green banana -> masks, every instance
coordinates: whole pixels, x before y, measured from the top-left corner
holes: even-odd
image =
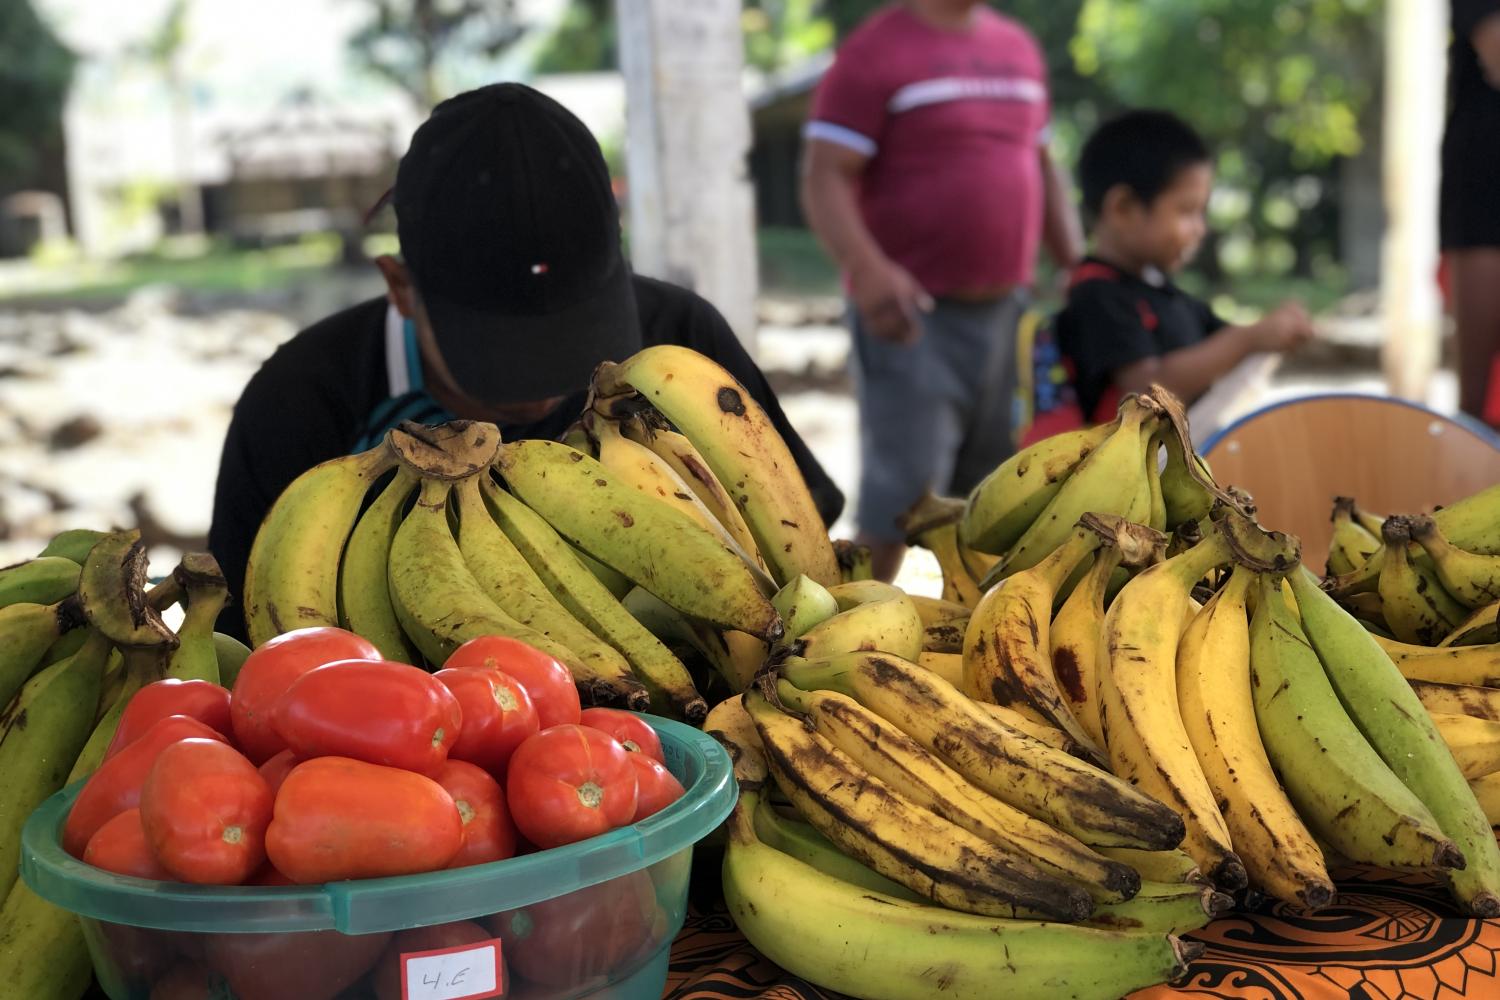
[[[1214,890],[1211,886],[1177,882],[1171,883],[1143,882],[1139,892],[1129,900],[1099,905],[1092,916],[1084,922],[1085,926],[1116,930],[1147,931],[1160,934],[1180,934],[1200,929],[1233,907],[1234,897]]]
[[[828,589],[805,575],[799,575],[779,590],[772,598],[772,604],[784,622],[786,628],[781,641],[788,642],[801,636],[809,629],[840,613],[839,603]]]
[[[575,556],[617,600],[622,600],[636,585],[622,574],[607,566],[577,547],[564,541]]]
[[[106,707],[102,705],[99,714],[91,716],[94,725],[83,746],[74,759],[65,784],[71,784],[92,774],[103,761],[104,754],[113,738],[125,709],[137,691],[148,684],[164,678],[166,663],[171,650],[161,647],[129,647],[113,652],[105,669],[107,677],[113,672],[113,681],[108,685],[115,699]],[[113,657],[117,654],[123,659],[115,669]]]
[[[87,622],[117,645],[124,647],[160,647],[175,648],[177,640],[146,596],[147,554],[138,530],[112,532],[99,540],[89,552],[81,570],[78,598]]]
[[[458,645],[477,636],[493,634],[510,636],[548,653],[569,668],[582,695],[589,704],[622,704],[643,709],[650,701],[647,693],[634,678],[603,674],[562,644],[515,619],[497,607],[469,569],[448,524],[449,482],[433,479],[424,481],[416,504],[406,516],[393,539],[389,562],[389,583],[393,606],[407,634],[432,665],[441,665]]]
[[[1289,577],[1306,635],[1347,712],[1368,741],[1400,780],[1427,806],[1443,832],[1459,847],[1467,863],[1463,869],[1447,874],[1455,897],[1475,916],[1490,918],[1500,916],[1500,848],[1474,795],[1419,698],[1372,636],[1320,589],[1317,579],[1305,569]]]
[[[37,558],[57,557],[66,558],[80,565],[84,562],[89,552],[97,542],[103,539],[108,533],[92,529],[66,529],[54,536],[39,554]]]
[[[48,648],[41,661],[40,667],[49,666],[71,656],[81,648],[88,636],[88,630],[83,628],[75,628],[64,634]]]
[[[279,496],[262,522],[251,548],[244,581],[244,613],[251,645],[258,646],[279,634],[305,627],[339,625],[338,590],[340,558],[361,510],[366,493],[397,461],[388,440],[363,453],[326,461],[299,475]]]
[[[221,685],[232,690],[241,667],[250,654],[249,648],[233,637],[216,631],[212,638],[216,656],[217,667]]]
[[[498,460],[500,472],[516,496],[547,520],[562,536],[620,572],[676,609],[722,627],[741,630],[771,642],[781,637],[783,624],[743,560],[687,515],[616,481],[597,461],[560,443],[538,440],[521,440],[502,446]]]
[[[915,604],[905,592],[893,585],[877,581],[855,581],[838,584],[828,590],[840,609],[838,613],[809,628],[785,647],[795,656],[815,659],[855,650],[879,650],[914,662],[923,649],[925,630]]]
[[[371,641],[385,659],[408,663],[417,662],[419,657],[400,626],[389,594],[388,566],[392,540],[405,512],[406,506],[418,483],[418,476],[404,464],[396,469],[393,477],[370,506],[360,515],[348,540],[339,570],[338,589],[341,626]]]
[[[26,885],[18,883],[5,896],[0,909],[0,1000],[79,1000],[88,990],[93,975],[80,921],[75,915],[40,898]]]
[[[1098,847],[1096,852],[1108,858],[1128,864],[1142,876],[1143,883],[1206,883],[1197,862],[1185,851],[1178,849],[1163,851],[1146,851],[1132,848],[1116,847]]]
[[[600,576],[589,568],[587,558],[561,538],[546,521],[486,476],[480,479],[482,497],[490,515],[549,592],[577,621],[624,656],[638,680],[646,686],[657,711],[665,713],[669,709],[695,725],[707,712],[706,706],[683,662],[627,610]]]
[[[76,655],[45,669],[29,681],[0,717],[0,894],[9,892],[17,876],[22,826],[35,808],[62,787],[73,762],[88,738],[99,696],[103,671],[110,648],[108,640],[96,632]]]
[[[0,608],[18,603],[54,604],[76,592],[81,571],[81,565],[63,557],[41,557],[0,569]]]
[[[1214,496],[1201,482],[1199,476],[1212,481],[1212,477],[1203,461],[1183,439],[1174,427],[1163,436],[1167,455],[1165,464],[1160,473],[1160,487],[1165,509],[1165,528],[1160,530],[1175,530],[1179,525],[1197,522],[1208,516],[1214,501]],[[1198,476],[1188,467],[1190,460],[1196,468]]]
[[[801,820],[783,817],[765,796],[758,796],[759,800],[753,812],[755,834],[762,842],[828,875],[860,888],[916,903],[926,903],[926,899],[897,882],[887,878],[868,866],[841,851],[812,825]]]
[[[1466,863],[1462,852],[1440,828],[1427,807],[1396,777],[1350,719],[1295,615],[1284,600],[1280,580],[1269,574],[1261,577],[1250,628],[1252,689],[1258,725],[1265,749],[1300,817],[1319,838],[1352,861],[1389,867],[1458,868]]]
[[[67,632],[80,623],[76,602],[70,599],[51,605],[28,603],[15,604],[0,609],[0,705],[8,704],[43,661],[49,649]]]
[[[217,654],[213,639],[215,622],[229,599],[228,585],[216,560],[209,553],[187,553],[172,574],[183,590],[186,600],[184,619],[177,633],[179,645],[169,656],[165,669],[165,677],[186,680],[204,680],[221,685]]]
[[[1381,547],[1380,537],[1369,532],[1355,516],[1355,502],[1353,498],[1341,496],[1335,498],[1331,519],[1333,528],[1326,568],[1327,574],[1334,577],[1353,573],[1360,569]]]
[[[1470,609],[1484,608],[1500,600],[1500,556],[1473,553],[1456,547],[1444,536],[1433,518],[1424,516],[1408,518],[1411,536],[1431,557],[1436,575],[1446,590]]]
[[[914,903],[845,882],[763,843],[757,836],[753,819],[760,793],[747,792],[731,817],[722,875],[726,904],[738,927],[754,947],[779,966],[822,987],[873,1000],[986,1000],[998,996],[1079,1000],[1114,1000],[1133,989],[1181,976],[1203,946],[1161,934],[1108,931],[1053,923],[986,918]]]

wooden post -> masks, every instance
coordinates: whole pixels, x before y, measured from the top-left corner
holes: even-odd
[[[753,351],[756,322],[757,267],[752,190],[746,177],[746,159],[751,139],[748,109],[742,90],[741,0],[616,0],[621,67],[626,79],[627,117],[627,168],[630,252],[636,271],[692,289],[716,305],[745,345]]]
[[[1382,289],[1385,332],[1383,366],[1391,393],[1424,402],[1439,355],[1442,317],[1437,285],[1439,157],[1445,107],[1446,55],[1449,32],[1448,4],[1434,0],[1387,0],[1385,113],[1383,163],[1388,226],[1383,250]]]

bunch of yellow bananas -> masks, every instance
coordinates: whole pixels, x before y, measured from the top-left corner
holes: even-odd
[[[145,684],[168,677],[228,683],[249,651],[232,639],[214,632],[214,623],[229,594],[218,564],[207,554],[189,553],[165,581],[146,590],[146,553],[136,530],[108,533],[79,529],[61,533],[34,559],[0,570],[0,755],[0,985],[0,994],[44,1000],[74,1000],[86,990],[92,971],[78,919],[38,898],[18,877],[22,827],[33,810],[57,790],[92,773],[101,760],[130,697]],[[175,603],[184,607],[183,621],[175,633],[164,623],[160,614]]]
[[[744,688],[784,629],[771,597],[779,586],[800,577],[832,585],[844,579],[840,559],[787,447],[760,406],[719,364],[688,349],[661,345],[597,371],[587,411],[567,443],[530,440],[502,443],[493,425],[460,421],[437,427],[402,425],[371,451],[320,464],[294,481],[272,507],[252,547],[243,600],[253,643],[309,625],[341,625],[369,638],[389,658],[439,664],[465,640],[488,633],[511,636],[547,651],[571,669],[586,703],[626,705],[701,722],[707,707],[679,653],[686,648],[703,657],[737,690]]]

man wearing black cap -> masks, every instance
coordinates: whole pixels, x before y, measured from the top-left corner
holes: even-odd
[[[558,103],[520,84],[495,84],[440,103],[416,132],[398,170],[393,199],[402,256],[377,259],[388,293],[322,320],[280,347],[249,382],[234,411],[221,458],[209,544],[238,596],[254,534],[273,500],[298,474],[326,459],[366,449],[402,420],[436,423],[456,417],[496,422],[506,439],[558,437],[580,413],[590,375],[603,360],[622,360],[646,345],[671,343],[692,347],[722,364],[761,402],[785,438],[827,522],[835,520],[844,499],[787,421],[767,382],[715,308],[692,292],[633,274],[622,256],[618,215],[601,149],[582,123]],[[236,598],[221,617],[220,629],[243,637],[243,618]]]

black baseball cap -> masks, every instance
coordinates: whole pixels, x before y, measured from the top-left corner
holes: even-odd
[[[584,389],[598,362],[623,359],[642,347],[630,269],[622,254],[618,211],[600,146],[582,122],[556,101],[523,84],[501,83],[460,94],[439,104],[416,132],[399,166],[393,196],[402,255],[412,273],[444,361],[464,392],[487,403],[530,402]]]

